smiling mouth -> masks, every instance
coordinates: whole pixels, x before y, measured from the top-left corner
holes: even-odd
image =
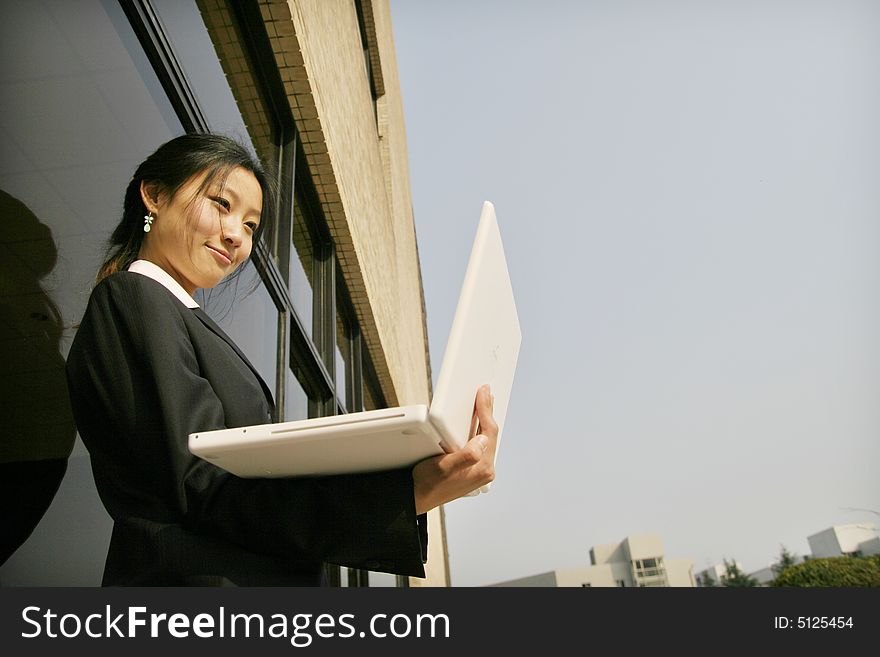
[[[232,264],[232,259],[229,253],[223,250],[218,249],[209,245],[205,245],[215,256],[219,260],[224,264],[228,265]]]

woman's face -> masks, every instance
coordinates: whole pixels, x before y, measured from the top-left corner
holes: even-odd
[[[214,287],[248,258],[253,246],[253,237],[259,224],[262,206],[262,190],[256,178],[250,171],[240,167],[231,171],[222,187],[220,182],[211,183],[203,192],[198,189],[207,174],[199,174],[187,181],[172,198],[147,183],[142,184],[141,192],[146,207],[153,212],[154,220],[141,248],[139,257],[153,262],[163,268],[191,295],[198,289]]]

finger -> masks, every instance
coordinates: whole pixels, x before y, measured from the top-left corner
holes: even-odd
[[[466,452],[465,460],[469,462],[475,463],[479,461],[488,448],[489,444],[488,438],[484,435],[478,435],[469,441],[465,447],[466,448],[460,451]]]
[[[476,403],[476,414],[479,421],[479,432],[493,439],[497,437],[498,432],[498,428],[493,416],[494,397],[492,396],[488,385],[484,385],[478,392]]]
[[[488,448],[489,444],[488,438],[483,435],[479,435],[468,441],[463,448],[452,453],[442,457],[443,463],[443,468],[448,471],[451,471],[461,467],[469,467],[479,462]]]

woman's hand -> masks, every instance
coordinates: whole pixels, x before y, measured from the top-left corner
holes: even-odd
[[[492,415],[493,399],[488,385],[484,385],[478,391],[475,405],[476,415],[479,423],[477,433],[461,450],[423,460],[414,466],[413,475],[415,495],[416,513],[420,515],[440,505],[468,494],[494,480],[495,476],[494,462],[497,445],[498,427]]]

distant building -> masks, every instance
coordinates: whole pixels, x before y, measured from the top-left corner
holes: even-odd
[[[774,570],[775,564],[748,574],[749,576],[756,580],[760,586],[770,586],[777,575],[776,571]],[[809,559],[809,556],[805,557],[792,555],[794,563],[791,565],[797,565],[802,563]]]
[[[811,554],[804,557],[795,557],[795,564],[799,564],[812,558],[822,558],[846,556],[867,556],[880,553],[880,539],[874,526],[866,524],[850,524],[833,526],[808,537]],[[772,565],[749,574],[752,578],[756,579],[761,586],[770,586],[777,575]],[[699,582],[700,573],[697,577]]]
[[[773,565],[748,574],[748,576],[756,580],[759,586],[765,587],[770,586],[776,577],[776,573],[773,568]]]
[[[695,585],[698,587],[723,586],[727,576],[727,565],[723,563],[713,565],[702,570],[695,574]],[[730,564],[735,566],[741,572],[745,572],[738,561],[731,561]]]
[[[631,535],[619,543],[594,546],[590,551],[591,566],[557,570],[499,583],[494,586],[526,587],[695,587],[693,575],[693,561],[689,559],[678,559],[668,560],[664,557],[662,542],[659,536],[652,534]]]
[[[807,539],[811,549],[813,558],[848,556],[867,556],[880,553],[880,539],[874,526],[867,524],[850,524],[846,525],[837,525],[812,535]]]

